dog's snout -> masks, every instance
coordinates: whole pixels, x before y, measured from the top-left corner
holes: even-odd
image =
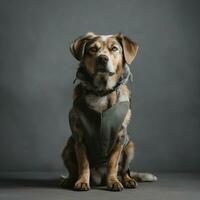
[[[113,75],[113,71],[111,71],[109,63],[109,57],[105,55],[102,54],[98,56],[96,62],[96,68],[98,72],[110,73],[109,74],[109,75]]]
[[[97,63],[103,65],[107,64],[109,59],[108,56],[104,55],[100,55],[99,57],[98,55],[97,62]]]

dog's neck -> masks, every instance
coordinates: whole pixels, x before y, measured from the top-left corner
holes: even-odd
[[[85,88],[85,93],[88,94],[94,94],[95,96],[102,97],[108,95],[113,92],[116,91],[117,91],[118,87],[121,85],[120,81],[117,81],[117,82],[114,87],[113,87],[110,89],[97,90],[92,87],[89,87],[88,89],[88,85],[85,85],[84,90]]]
[[[103,79],[102,80],[100,76],[99,78],[97,77],[102,75],[100,74],[99,74],[96,76],[95,77],[90,75],[85,69],[86,69],[81,63],[79,67],[80,68],[78,68],[74,82],[75,84],[76,79],[79,79],[81,81],[81,85],[82,85],[87,95],[88,94],[93,94],[97,96],[102,97],[107,95],[113,92],[113,91],[117,91],[118,87],[122,84],[126,84],[130,78],[132,82],[133,77],[132,73],[131,73],[128,65],[125,65],[123,74],[116,79],[116,81],[112,81],[112,78],[108,75],[103,75],[101,76],[105,78]]]

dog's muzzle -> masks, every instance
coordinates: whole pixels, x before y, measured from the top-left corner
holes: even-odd
[[[108,73],[110,77],[111,76],[114,75],[114,72],[110,72],[108,69],[108,64],[109,60],[108,56],[104,55],[101,55],[97,57],[96,61],[97,71],[100,72],[104,73]]]

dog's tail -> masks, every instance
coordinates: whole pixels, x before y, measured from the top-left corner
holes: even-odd
[[[132,172],[131,170],[130,175],[130,176],[136,180],[136,181],[141,182],[153,182],[158,180],[156,176],[150,173],[146,173],[145,171],[145,173],[141,172]]]

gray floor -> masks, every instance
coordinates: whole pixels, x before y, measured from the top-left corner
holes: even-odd
[[[35,200],[39,199],[44,200],[48,199],[49,200],[72,200],[76,199],[99,200],[97,199],[105,200],[103,199],[110,200],[108,199],[117,200],[117,199],[124,200],[134,199],[141,200],[183,200],[200,200],[200,174],[178,173],[156,174],[158,177],[158,181],[153,183],[140,183],[137,189],[125,189],[121,192],[112,192],[108,191],[104,188],[94,188],[87,192],[76,192],[62,189],[58,187],[59,182],[58,178],[59,174],[41,173],[0,173],[0,200]]]

